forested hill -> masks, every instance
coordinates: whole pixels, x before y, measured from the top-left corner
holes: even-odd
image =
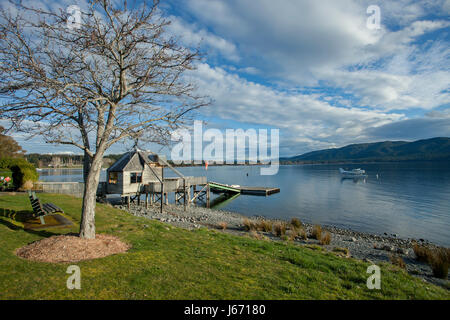
[[[372,143],[352,144],[341,148],[337,148],[315,151],[292,157],[279,159],[283,162],[337,162],[350,160],[353,161],[394,161],[417,160],[450,160],[450,138],[444,137],[438,137],[424,140],[420,140],[412,142],[400,141],[388,141]]]

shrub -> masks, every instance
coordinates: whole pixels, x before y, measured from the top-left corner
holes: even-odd
[[[26,180],[22,186],[22,189],[25,190],[32,190],[33,186],[33,182],[31,180],[27,180],[27,182]]]
[[[314,225],[313,227],[311,236],[313,239],[320,240],[321,238],[322,231],[321,226],[317,225]]]
[[[261,220],[257,223],[257,227],[259,231],[269,232],[272,231],[272,227],[273,223],[271,221],[267,220]]]
[[[331,234],[329,232],[325,232],[323,236],[321,236],[320,241],[319,239],[321,245],[329,245],[331,242]]]
[[[334,247],[332,251],[337,253],[346,257],[349,257],[350,256],[350,252],[348,248],[338,247]]]
[[[302,227],[303,225],[301,221],[297,218],[292,218],[291,220],[291,224],[293,227],[298,229]]]
[[[0,176],[7,177],[13,178],[12,177],[12,171],[10,169],[6,168],[0,168]]]
[[[287,235],[289,240],[292,241],[293,241],[297,238],[298,234],[299,234],[297,229],[294,229],[287,231]]]
[[[2,158],[0,161],[0,168],[11,169],[14,186],[15,188],[20,189],[24,187],[29,187],[31,182],[37,181],[38,177],[39,177],[35,167],[24,159],[20,158]]]
[[[247,231],[256,231],[257,229],[257,225],[252,221],[246,218],[243,221],[244,229]]]
[[[413,250],[416,256],[416,259],[419,261],[423,262],[427,262],[430,260],[432,253],[431,249],[425,246],[419,245],[416,242],[413,246]]]
[[[433,250],[429,258],[429,264],[432,269],[433,273],[435,277],[443,279],[447,279],[448,275],[448,270],[450,262],[450,249],[446,248],[435,248],[437,249]]]
[[[15,166],[11,168],[13,172],[13,177],[14,183],[16,188],[21,189],[26,189],[30,182],[32,187],[32,182],[36,181],[38,179],[38,175],[34,167],[30,164],[31,165],[25,165],[27,166],[21,165]]]
[[[222,230],[226,230],[228,225],[227,222],[221,222],[217,225],[219,225],[219,228],[220,226]]]
[[[273,231],[276,236],[281,237],[279,236],[285,235],[286,231],[286,224],[283,222],[278,222],[273,224]]]
[[[435,277],[443,279],[446,279],[448,275],[448,269],[450,265],[450,249],[446,248],[439,247],[433,249],[416,243],[413,247],[414,252],[418,261],[427,262],[430,266]]]
[[[396,255],[391,255],[390,258],[391,263],[394,265],[399,267],[403,269],[406,269],[406,265],[404,261],[400,256]]]
[[[263,238],[263,236],[256,231],[255,230],[251,230],[250,232],[250,236],[253,238],[257,239],[258,240],[262,240]]]
[[[31,165],[31,163],[27,162],[26,159],[20,158],[0,158],[0,168],[5,169],[11,169],[12,166],[17,165]]]
[[[298,237],[303,240],[307,240],[307,234],[304,228],[301,228],[297,230],[298,234]]]

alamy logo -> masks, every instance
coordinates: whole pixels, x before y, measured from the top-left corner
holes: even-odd
[[[186,129],[179,129],[171,133],[171,140],[179,142],[171,149],[171,159],[175,164],[188,163],[200,164],[204,161],[213,162],[220,164],[243,164],[247,163],[252,164],[262,164],[264,165],[271,164],[267,167],[261,167],[260,171],[261,175],[274,175],[278,172],[279,166],[279,129],[270,129],[270,143],[267,129],[249,129],[245,130],[241,129],[226,129],[224,134],[219,129],[211,128],[204,130],[202,121],[195,121],[194,124],[193,132]],[[204,148],[204,142],[208,143]]]
[[[66,11],[69,15],[67,21],[67,27],[70,29],[80,29],[81,27],[81,8],[76,5],[72,5],[68,7]]]
[[[371,15],[367,18],[366,24],[367,28],[371,30],[377,30],[381,29],[381,11],[379,6],[375,5],[371,5],[367,8],[366,13]]]
[[[367,288],[371,290],[376,289],[381,289],[381,274],[380,267],[376,265],[372,265],[368,267],[366,272],[371,275],[368,277],[367,282]]]
[[[66,273],[72,275],[68,277],[66,284],[68,289],[71,290],[76,289],[80,290],[81,288],[81,272],[79,266],[73,265],[71,265],[67,268]]]

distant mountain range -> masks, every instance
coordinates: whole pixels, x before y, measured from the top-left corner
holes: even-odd
[[[450,161],[450,138],[443,137],[427,139],[412,142],[400,141],[388,141],[371,143],[353,144],[340,148],[328,149],[310,152],[300,155],[288,158],[280,158],[280,162],[285,163],[293,162],[308,163],[317,162],[321,163],[351,161],[352,162],[377,161],[421,161],[425,160],[442,161]]]

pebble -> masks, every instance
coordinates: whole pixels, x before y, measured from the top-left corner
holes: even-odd
[[[407,255],[409,252],[409,250],[404,248],[399,248],[401,247],[397,248],[396,252],[400,254]]]

